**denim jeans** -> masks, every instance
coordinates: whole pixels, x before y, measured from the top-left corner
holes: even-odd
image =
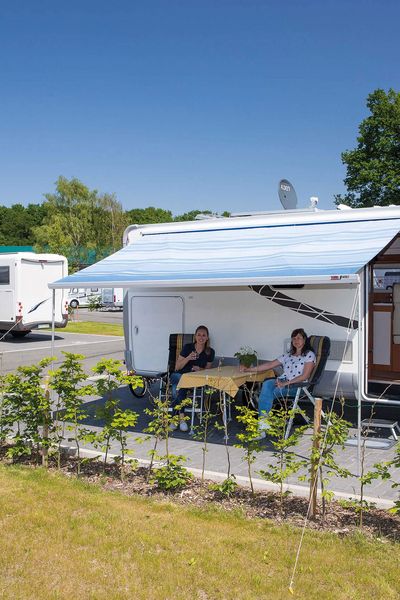
[[[263,382],[258,402],[258,409],[260,417],[265,417],[271,409],[275,399],[279,399],[283,400],[287,398],[294,398],[299,387],[301,387],[301,384],[295,385],[297,384],[286,386],[280,389],[276,385],[276,379],[268,379]]]
[[[181,402],[187,398],[187,390],[183,388],[178,390],[177,387],[178,384],[182,375],[181,373],[177,372],[173,372],[170,376],[170,382],[172,390],[172,394],[171,406],[174,410],[175,414],[176,412],[175,407],[181,403]],[[181,412],[183,412],[183,408],[182,410]]]

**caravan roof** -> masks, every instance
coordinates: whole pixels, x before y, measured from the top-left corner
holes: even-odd
[[[63,261],[67,259],[63,255],[47,253],[23,252],[19,251],[15,252],[4,252],[0,253],[0,260],[6,260],[13,259],[20,263],[21,260],[25,261],[44,262],[52,262]]]
[[[198,221],[138,226],[130,226],[125,233],[125,247],[107,258],[81,271],[55,282],[51,287],[105,287],[164,286],[169,287],[250,285],[301,283],[329,283],[358,281],[358,272],[397,235],[400,229],[400,207],[377,209],[357,209],[349,211],[291,211],[257,216],[210,219]]]

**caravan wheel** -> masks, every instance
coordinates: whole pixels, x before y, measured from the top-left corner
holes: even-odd
[[[146,393],[148,388],[148,383],[146,378],[138,376],[135,376],[135,382],[129,385],[130,390],[135,397],[139,398],[143,397]]]

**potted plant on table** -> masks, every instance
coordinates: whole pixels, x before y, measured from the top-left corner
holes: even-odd
[[[239,348],[241,349],[235,353],[234,356],[239,359],[239,363],[247,368],[253,366],[257,365],[257,352],[252,348],[248,346]]]

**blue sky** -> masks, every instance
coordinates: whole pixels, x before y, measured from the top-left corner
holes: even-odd
[[[377,88],[400,90],[400,56],[398,34],[400,7],[398,0],[273,1],[263,0],[124,0],[16,1],[0,0],[0,201],[1,205],[41,203],[45,193],[54,192],[57,176],[76,177],[92,189],[115,194],[126,210],[151,205],[171,210],[175,214],[198,208],[216,211],[279,210],[277,190],[280,178],[288,178],[295,186],[301,207],[308,205],[310,195],[319,195],[321,208],[333,208],[333,194],[344,192],[341,151],[355,147],[359,123],[368,114],[365,103],[368,94]]]

